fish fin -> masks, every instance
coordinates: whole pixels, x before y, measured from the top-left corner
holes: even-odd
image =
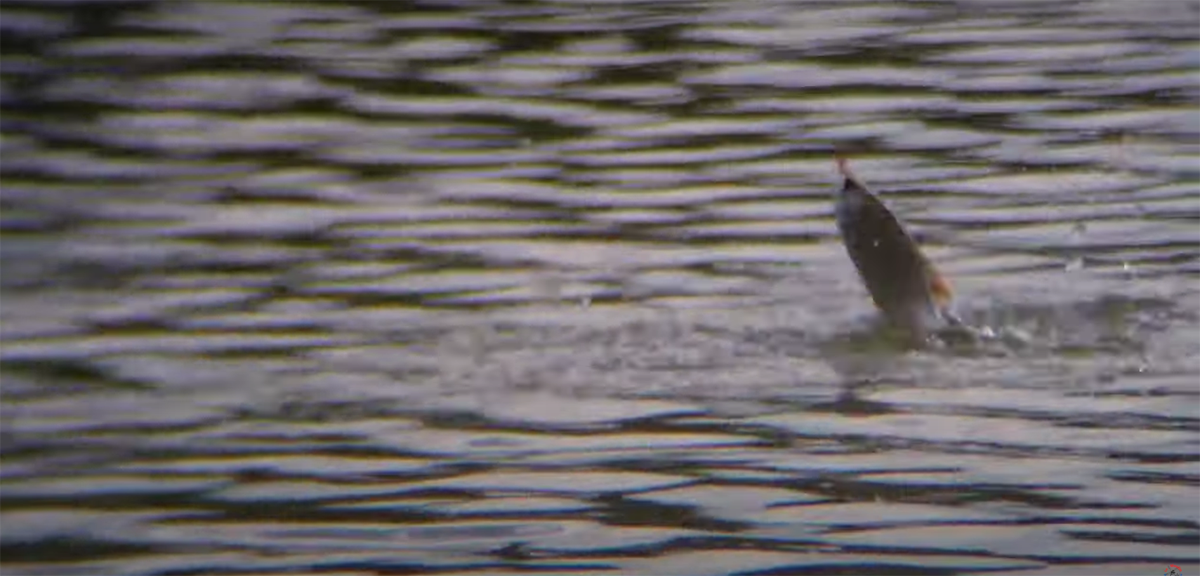
[[[930,266],[931,275],[929,288],[935,303],[940,307],[945,307],[949,305],[953,298],[953,291],[948,281]]]

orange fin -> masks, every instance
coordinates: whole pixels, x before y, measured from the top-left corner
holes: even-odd
[[[937,306],[947,306],[953,298],[953,291],[949,283],[935,269],[934,271],[931,266],[930,291]]]

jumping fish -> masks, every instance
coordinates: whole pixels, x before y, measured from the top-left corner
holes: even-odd
[[[843,187],[838,195],[836,207],[837,224],[847,251],[872,299],[889,323],[922,342],[932,333],[942,328],[962,324],[950,309],[953,298],[951,286],[921,251],[917,243],[877,196],[870,192],[850,170],[844,157],[836,156],[837,169],[844,179]]]

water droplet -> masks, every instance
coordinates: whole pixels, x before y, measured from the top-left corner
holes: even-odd
[[[1084,268],[1084,260],[1081,258],[1075,258],[1068,262],[1064,267],[1064,271],[1068,272],[1072,272],[1080,270]]]

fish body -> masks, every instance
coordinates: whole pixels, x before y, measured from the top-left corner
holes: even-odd
[[[950,286],[921,251],[920,247],[886,206],[851,173],[843,159],[838,158],[838,168],[844,179],[843,186],[838,195],[836,207],[837,224],[845,247],[872,299],[889,323],[912,336],[923,340],[932,331],[959,323],[949,309],[954,295]]]

